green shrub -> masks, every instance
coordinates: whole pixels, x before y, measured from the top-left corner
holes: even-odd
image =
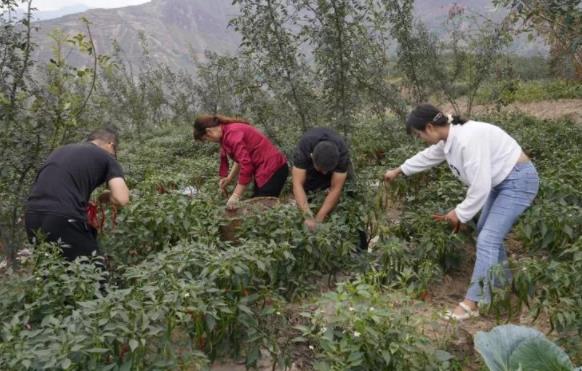
[[[416,317],[412,310],[413,302],[395,294],[388,294],[378,290],[374,287],[356,280],[352,283],[340,284],[335,292],[325,294],[316,307],[320,309],[303,313],[309,324],[296,327],[303,335],[296,340],[308,342],[317,359],[314,369],[321,370],[417,370],[436,369],[440,366],[445,367],[452,357],[448,353],[431,348],[428,340],[417,331],[419,323],[414,320]]]

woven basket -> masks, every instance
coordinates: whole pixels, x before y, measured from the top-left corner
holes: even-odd
[[[235,210],[225,210],[225,216],[228,221],[226,225],[221,226],[220,231],[222,240],[236,242],[237,240],[236,234],[244,218],[250,216],[259,214],[280,204],[279,198],[275,197],[255,197],[242,201],[239,208]]]

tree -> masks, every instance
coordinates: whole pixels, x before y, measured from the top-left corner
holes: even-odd
[[[300,39],[297,24],[297,9],[289,5],[290,1],[276,0],[236,0],[232,3],[240,5],[241,14],[232,20],[231,24],[242,35],[241,52],[248,60],[252,61],[256,69],[261,71],[264,86],[268,88],[280,102],[282,107],[287,107],[291,112],[291,117],[283,120],[288,121],[299,120],[304,131],[313,124],[314,118],[315,96],[312,85],[308,82],[313,80],[311,68],[306,62],[300,48]],[[295,33],[290,29],[295,28]]]
[[[397,44],[397,66],[403,78],[404,90],[407,94],[411,103],[416,104],[432,99],[445,101],[450,104],[456,113],[470,115],[477,93],[482,85],[489,77],[501,52],[510,40],[507,19],[499,24],[477,14],[466,14],[465,9],[457,5],[451,7],[447,21],[441,27],[444,35],[439,38],[420,22],[415,20],[413,14],[414,0],[393,0],[384,2],[386,17],[390,22],[390,31]],[[467,98],[464,113],[459,104],[460,97]]]
[[[360,55],[362,42],[361,38],[367,35],[365,23],[366,6],[357,0],[301,0],[299,9],[304,16],[302,33],[307,39],[313,51],[317,79],[321,84],[322,96],[327,109],[327,115],[336,128],[341,129],[346,137],[351,129],[351,124],[354,114],[361,105],[361,96],[357,89],[357,77],[363,67]]]
[[[559,60],[564,59],[568,61],[574,66],[576,78],[582,81],[582,0],[494,0],[495,4],[511,9],[510,16],[512,20],[521,22],[522,26],[521,30],[526,32],[533,31],[545,38],[551,49],[552,58]]]
[[[21,20],[16,20],[9,16],[17,2],[5,1],[1,3],[0,36],[2,51],[0,89],[0,121],[2,128],[0,135],[0,239],[7,248],[11,262],[24,240],[24,230],[22,226],[23,206],[35,173],[43,158],[55,147],[79,136],[79,121],[87,107],[89,99],[94,89],[96,78],[96,53],[87,21],[88,38],[81,34],[68,38],[57,32],[54,36],[54,55],[46,69],[47,81],[33,81],[32,74],[33,64],[30,57],[33,47],[31,40],[32,27],[31,20],[33,10],[30,0],[27,3],[27,11]],[[74,68],[66,63],[62,51],[65,43],[69,43],[83,52],[92,56],[93,68]]]
[[[402,72],[406,78],[407,87],[410,91],[411,99],[416,103],[426,101],[428,95],[427,78],[422,73],[427,69],[422,65],[427,62],[422,58],[422,53],[432,46],[426,38],[415,35],[415,28],[413,11],[414,9],[414,0],[391,0],[384,3],[384,10],[390,25],[390,29],[392,36],[398,43],[397,55],[398,59],[398,67]]]
[[[207,62],[197,64],[197,81],[194,86],[198,100],[198,111],[210,114],[222,114],[246,118],[263,127],[271,139],[278,143],[278,128],[276,124],[280,119],[281,101],[274,98],[272,92],[261,83],[265,79],[260,77],[262,71],[252,64],[252,61],[243,56],[233,57],[220,55],[207,51],[206,54]]]
[[[237,93],[241,87],[240,81],[245,78],[241,72],[242,64],[239,57],[235,57],[221,56],[213,52],[205,51],[207,62],[197,64],[197,81],[195,88],[199,103],[198,110],[210,114],[222,114],[234,116],[246,114],[245,109],[242,101],[243,97]]]
[[[359,63],[359,68],[355,70],[356,89],[362,93],[363,107],[369,107],[381,121],[386,118],[386,106],[403,121],[406,115],[406,102],[396,81],[392,79],[394,73],[391,52],[392,39],[390,33],[390,24],[386,22],[387,14],[384,0],[366,0],[364,4],[367,9],[363,17],[365,27],[360,29],[364,33],[358,36],[360,47],[358,51]]]
[[[2,49],[0,64],[0,120],[2,127],[0,138],[0,241],[7,249],[8,256],[12,261],[22,238],[22,232],[18,227],[21,216],[21,207],[26,186],[40,152],[40,139],[42,128],[26,110],[33,87],[30,83],[29,74],[32,63],[30,57],[32,49],[31,36],[31,20],[32,6],[29,0],[27,4],[27,12],[23,19],[15,20],[11,13],[17,5],[16,1],[3,0],[0,6],[0,45]]]

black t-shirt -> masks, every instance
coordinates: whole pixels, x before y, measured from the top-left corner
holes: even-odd
[[[57,149],[51,153],[39,171],[26,205],[26,211],[32,213],[57,215],[86,220],[86,207],[92,192],[103,183],[115,178],[124,176],[121,166],[109,153],[90,142],[66,145]]]
[[[293,156],[293,166],[301,169],[305,169],[307,173],[307,178],[316,177],[331,177],[332,173],[335,172],[343,173],[348,172],[350,161],[348,148],[344,140],[339,134],[332,130],[327,128],[313,128],[304,133],[304,134],[300,139]],[[311,156],[314,148],[320,141],[330,141],[337,145],[340,154],[338,165],[326,175],[321,174],[315,170]]]

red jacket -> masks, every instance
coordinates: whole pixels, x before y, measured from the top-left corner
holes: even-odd
[[[239,184],[246,185],[250,183],[253,177],[257,186],[261,187],[271,178],[274,173],[287,163],[286,157],[270,141],[266,136],[253,126],[241,123],[222,124],[222,131],[219,174],[222,178],[228,176],[229,168],[228,156],[240,165],[240,171],[238,179]]]

